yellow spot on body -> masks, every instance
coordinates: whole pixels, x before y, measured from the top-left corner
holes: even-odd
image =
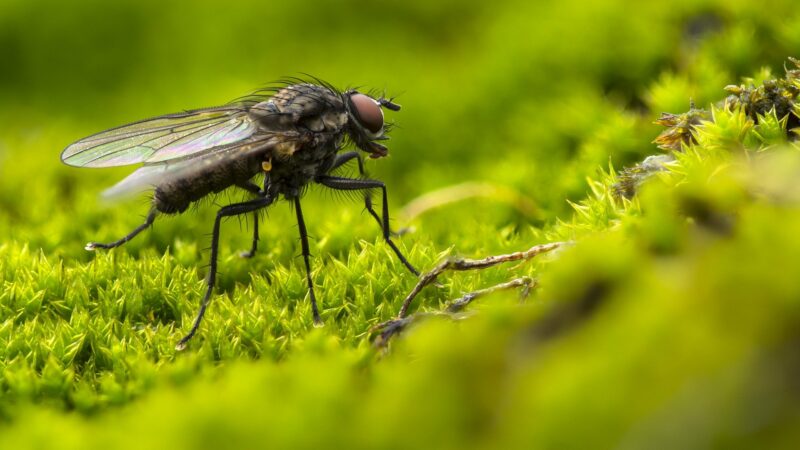
[[[275,153],[280,157],[286,157],[290,156],[298,149],[299,145],[296,141],[286,142],[278,143],[274,148]]]
[[[267,159],[267,160],[262,162],[262,170],[265,172],[270,172],[272,168],[272,163],[271,158]]]

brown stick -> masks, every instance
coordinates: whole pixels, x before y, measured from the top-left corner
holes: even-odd
[[[460,311],[476,299],[493,293],[502,290],[515,289],[513,288],[522,287],[522,291],[520,295],[521,299],[526,298],[529,294],[530,290],[538,286],[538,281],[526,276],[517,278],[504,283],[501,283],[491,287],[471,292],[451,302],[446,306],[445,311],[449,313],[456,313]]]
[[[475,299],[498,291],[522,287],[521,298],[526,298],[530,290],[538,285],[537,281],[529,277],[521,277],[494,286],[469,293],[449,303],[443,312],[418,312],[407,317],[393,319],[373,326],[370,330],[370,335],[379,331],[374,340],[375,347],[380,348],[385,347],[392,337],[400,333],[412,323],[419,319],[429,316],[439,316],[443,315],[452,317]]]
[[[419,312],[407,317],[408,310],[411,302],[425,286],[434,283],[437,277],[446,270],[456,270],[460,271],[487,268],[504,262],[517,261],[526,261],[540,254],[551,251],[565,244],[565,241],[534,246],[526,251],[494,256],[476,260],[459,258],[445,260],[440,263],[432,270],[422,275],[419,281],[406,298],[396,318],[373,326],[370,330],[370,334],[378,332],[373,344],[377,347],[385,347],[390,339],[401,332],[410,324],[419,318],[434,315],[450,315],[460,311],[477,298],[502,290],[522,287],[521,297],[525,299],[531,289],[538,285],[537,280],[527,277],[521,277],[487,288],[471,292],[449,303],[443,312]]]
[[[481,259],[450,258],[445,260],[440,263],[430,271],[421,275],[419,281],[405,299],[398,314],[397,319],[402,319],[406,317],[410,305],[413,300],[425,286],[434,282],[440,274],[446,270],[453,270],[460,271],[482,269],[506,262],[523,260],[526,261],[533,258],[537,255],[551,251],[564,245],[564,241],[555,243],[543,244],[532,247],[526,251],[502,255],[491,256]]]

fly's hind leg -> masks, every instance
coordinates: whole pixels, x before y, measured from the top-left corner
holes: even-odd
[[[111,249],[122,245],[129,241],[151,225],[154,222],[157,212],[155,208],[151,208],[144,222],[133,230],[127,235],[116,241],[108,243],[104,243],[90,242],[86,244],[85,249],[88,251],[93,251],[98,248],[105,249]]]

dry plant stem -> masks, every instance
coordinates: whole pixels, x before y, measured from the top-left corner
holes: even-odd
[[[535,288],[538,284],[537,280],[527,277],[521,277],[494,286],[469,293],[449,303],[443,312],[419,312],[404,318],[393,319],[379,324],[371,328],[370,333],[380,331],[374,341],[374,345],[378,348],[382,348],[386,346],[391,338],[399,334],[413,322],[419,319],[430,316],[447,316],[452,317],[459,312],[477,298],[502,290],[512,289],[522,287],[521,298],[527,297],[531,289]]]
[[[440,274],[446,270],[452,270],[461,271],[487,268],[501,263],[513,261],[528,260],[540,254],[551,251],[563,245],[563,242],[554,242],[556,243],[543,244],[532,247],[526,251],[513,253],[502,255],[491,256],[481,259],[467,259],[461,258],[447,259],[438,264],[433,270],[422,275],[419,281],[405,299],[398,314],[397,318],[402,319],[406,317],[409,308],[412,301],[424,287],[434,282]]]
[[[527,277],[520,277],[491,287],[471,292],[449,303],[445,310],[449,313],[455,313],[460,311],[476,299],[493,293],[502,290],[512,289],[522,287],[520,296],[522,300],[529,295],[531,289],[535,288],[538,284],[537,280]]]

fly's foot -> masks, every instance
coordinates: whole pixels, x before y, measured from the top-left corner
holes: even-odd
[[[248,259],[252,258],[255,254],[255,252],[250,250],[251,251],[243,251],[239,252],[239,257],[241,258]]]
[[[128,240],[106,244],[105,243],[91,242],[87,243],[84,248],[88,251],[94,251],[98,249],[111,249],[117,247]]]

